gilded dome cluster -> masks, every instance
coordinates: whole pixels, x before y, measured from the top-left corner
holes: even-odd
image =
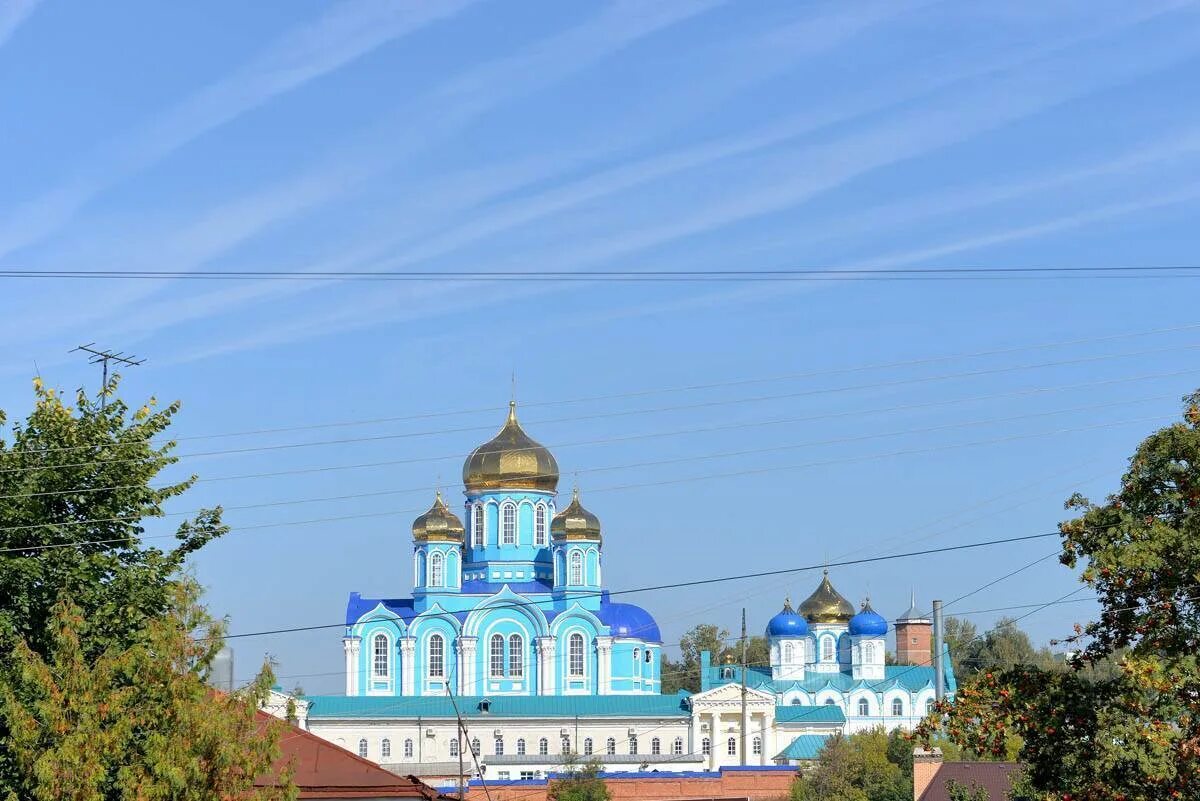
[[[571,503],[552,518],[551,526],[551,537],[556,540],[578,540],[601,541],[601,527],[599,519],[592,513],[583,507],[580,501],[578,488],[574,489]]]
[[[462,522],[449,508],[442,497],[439,491],[431,508],[415,519],[412,525],[413,539],[418,542],[435,541],[445,541],[461,543],[464,539],[464,527]]]
[[[827,569],[819,586],[799,607],[800,614],[804,616],[809,623],[834,623],[843,624],[848,623],[855,614],[854,606],[831,585]]]
[[[463,465],[463,482],[468,494],[495,489],[522,489],[546,492],[555,492],[559,477],[558,465],[550,451],[527,435],[518,422],[515,401],[510,403],[509,415],[502,429],[494,438],[476,448],[469,456]]]

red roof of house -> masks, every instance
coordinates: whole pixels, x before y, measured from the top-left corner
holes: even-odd
[[[280,758],[276,761],[271,776],[261,777],[254,783],[258,786],[269,786],[284,767],[291,763],[294,782],[302,799],[407,799],[414,798],[434,800],[440,797],[436,790],[411,776],[405,777],[398,776],[361,757],[315,735],[260,712],[259,717],[266,723],[272,721],[285,727],[279,738]]]
[[[1011,762],[944,762],[939,767],[930,784],[916,801],[949,801],[948,783],[953,780],[969,789],[973,784],[986,790],[993,801],[1006,801],[1014,775],[1024,768],[1024,764]]]

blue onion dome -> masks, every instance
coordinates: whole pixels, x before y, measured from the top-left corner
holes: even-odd
[[[821,623],[825,624],[836,623],[846,624],[855,614],[854,607],[849,601],[834,589],[828,577],[828,570],[825,570],[821,585],[800,605],[799,613],[805,617],[809,623]]]
[[[464,527],[462,521],[448,508],[439,491],[436,496],[433,506],[426,512],[415,519],[412,525],[413,539],[418,542],[435,541],[444,541],[462,543],[464,539]]]
[[[872,609],[868,599],[862,604],[862,610],[851,618],[848,625],[849,634],[856,636],[882,637],[888,632],[888,625],[886,620]]]
[[[549,450],[528,436],[517,421],[515,400],[510,405],[508,418],[500,432],[491,440],[476,448],[468,457],[463,466],[463,482],[468,494],[494,489],[522,489],[549,492],[556,491],[559,477],[558,465]]]
[[[554,540],[578,540],[601,541],[601,525],[598,517],[583,507],[580,501],[578,487],[573,490],[572,501],[568,506],[553,517],[551,523],[551,535]]]
[[[795,612],[788,598],[781,612],[772,617],[767,623],[767,635],[773,637],[799,637],[808,635],[808,626],[805,618]]]

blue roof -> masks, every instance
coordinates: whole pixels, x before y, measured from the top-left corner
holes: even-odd
[[[689,693],[681,692],[675,695],[491,696],[463,696],[455,698],[459,712],[466,718],[480,719],[483,715],[480,705],[483,700],[490,700],[488,717],[572,717],[576,715],[592,717],[685,717],[689,715],[685,702]],[[452,718],[456,716],[454,705],[449,697],[439,696],[307,696],[305,700],[311,703],[308,713],[309,718],[337,719],[344,718]]]
[[[767,626],[767,636],[806,636],[808,632],[808,625],[804,617],[796,613],[789,604],[785,604],[783,610],[770,619]]]
[[[829,738],[824,735],[809,735],[797,736],[785,749],[775,757],[796,760],[815,760]]]
[[[781,694],[791,690],[799,690],[811,693],[827,688],[845,693],[862,688],[880,692],[897,687],[911,692],[934,686],[935,670],[933,666],[891,665],[885,667],[884,679],[854,679],[849,671],[827,672],[807,672],[804,679],[773,681],[769,668],[752,667],[747,670],[747,684],[752,688],[775,694]],[[722,676],[723,666],[710,666],[705,674],[705,687],[710,688],[740,681],[740,668],[735,665],[730,678]],[[945,691],[952,692],[956,691],[956,680],[946,658]]]
[[[888,628],[887,621],[867,605],[860,612],[850,619],[848,626],[848,630],[851,635],[859,636],[880,637],[886,635]]]
[[[393,599],[363,598],[358,592],[352,592],[349,597],[346,613],[346,626],[352,626],[363,616],[381,604],[389,611],[394,613],[408,624],[416,615],[413,604],[413,599]]]
[[[842,724],[846,722],[846,717],[840,706],[833,704],[807,705],[791,704],[791,705],[776,705],[776,722],[781,723],[829,724]]]
[[[662,642],[661,633],[653,617],[647,611],[636,605],[627,603],[613,603],[604,598],[596,614],[599,620],[610,628],[611,634],[618,637],[632,637],[652,642]]]

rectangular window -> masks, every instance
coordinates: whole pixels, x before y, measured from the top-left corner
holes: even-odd
[[[452,739],[449,743],[449,755],[452,757],[457,757],[459,753],[459,743],[457,739]]]
[[[501,540],[502,544],[512,545],[516,543],[516,506],[509,504],[502,507],[501,513],[502,517],[501,530],[502,536]]]
[[[510,779],[510,771],[498,771],[498,780],[506,781]]]
[[[535,773],[532,771],[520,771],[519,776],[520,780],[527,781],[531,781],[535,779]]]
[[[727,751],[728,755],[733,756],[737,755],[737,742],[736,738],[730,737],[727,741]]]

